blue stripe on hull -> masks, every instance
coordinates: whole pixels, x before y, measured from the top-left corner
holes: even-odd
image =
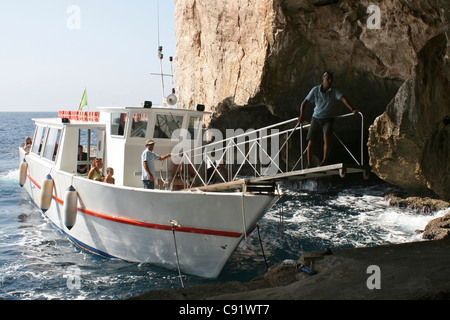
[[[37,207],[45,219],[50,222],[51,225],[62,233],[70,239],[73,243],[89,252],[96,254],[103,257],[113,259],[117,259],[121,260],[121,259],[104,252],[90,246],[72,236],[66,232],[58,226],[46,215],[45,211],[41,210],[31,196],[27,193],[30,198],[31,199],[33,204]]]

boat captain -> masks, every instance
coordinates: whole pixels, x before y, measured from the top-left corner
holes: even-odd
[[[173,155],[170,153],[163,156],[160,156],[153,152],[155,144],[154,140],[146,140],[146,148],[142,154],[142,180],[144,189],[154,189],[154,183],[156,175],[155,172],[154,160],[158,160],[162,161]]]

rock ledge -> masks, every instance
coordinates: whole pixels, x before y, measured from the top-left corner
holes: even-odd
[[[446,240],[416,242],[402,244],[340,250],[331,252],[323,251],[303,255],[296,263],[285,264],[272,267],[266,274],[247,283],[234,282],[195,286],[189,288],[172,290],[153,290],[130,299],[132,300],[284,300],[305,299],[312,300],[333,299],[337,300],[414,299],[450,299],[450,257],[448,253],[450,249],[450,240]],[[369,289],[367,284],[371,275],[370,266],[379,266],[379,273],[380,289]],[[306,260],[314,261],[314,268],[318,273],[314,275],[308,275],[297,267]]]

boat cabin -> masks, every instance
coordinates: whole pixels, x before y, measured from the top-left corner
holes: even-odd
[[[87,176],[93,161],[96,157],[102,158],[104,162],[103,173],[106,177],[106,170],[109,166],[114,169],[115,184],[119,186],[142,187],[141,174],[142,174],[141,155],[145,148],[146,140],[151,139],[155,141],[154,152],[161,155],[173,152],[174,147],[183,143],[184,148],[192,148],[201,142],[201,131],[204,112],[201,108],[197,110],[175,109],[164,107],[143,108],[139,107],[105,107],[99,112],[67,111],[59,111],[58,118],[48,119],[34,119],[36,126],[32,147],[30,153],[32,157],[39,157],[42,162],[48,162],[54,169],[68,172],[80,176]],[[164,180],[171,176],[174,165],[170,159],[165,161],[155,161],[155,169],[158,180],[162,174]],[[160,185],[162,181],[157,181],[155,188]]]

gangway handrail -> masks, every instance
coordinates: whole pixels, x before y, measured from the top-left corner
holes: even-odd
[[[303,170],[304,155],[308,148],[303,151],[303,129],[310,127],[310,124],[304,125],[298,122],[298,118],[293,118],[255,130],[251,130],[240,134],[181,152],[180,165],[174,175],[174,178],[183,165],[185,168],[182,173],[186,176],[182,180],[185,188],[191,188],[198,177],[203,186],[209,185],[216,172],[223,182],[228,182],[221,173],[218,167],[223,161],[224,157],[231,148],[236,148],[244,158],[242,163],[234,174],[228,174],[228,179],[234,181],[237,179],[244,164],[248,163],[255,172],[255,176],[262,177],[273,164],[277,171],[283,172],[276,162],[283,148],[286,148],[286,172],[289,172],[288,155],[289,157],[288,143],[294,132],[300,131],[300,145],[301,153],[298,160],[290,172],[294,171],[300,161],[301,163],[301,170]],[[286,135],[286,139],[280,148],[276,151],[276,155],[272,157],[266,152],[260,142],[282,135]],[[250,161],[249,157],[256,146],[258,150],[264,152],[269,161],[261,174]],[[364,117],[361,112],[357,112],[361,118],[361,156],[360,163],[338,136],[333,132],[336,137],[353,159],[359,166],[364,166]],[[296,127],[260,136],[260,133],[278,127],[286,125],[296,121]],[[189,181],[187,166],[191,166],[195,174],[191,179],[191,184],[189,185],[185,182]],[[223,152],[217,164],[211,158],[213,152]],[[191,160],[191,156],[196,157],[201,156],[201,160],[197,169]],[[357,113],[349,113],[334,117],[335,119],[344,118],[355,115]],[[204,165],[205,167],[205,178],[203,179],[199,169]],[[208,164],[212,166],[213,170],[210,177],[208,179]],[[241,145],[245,151],[245,145],[248,145],[249,150],[245,155],[241,149]],[[234,140],[244,138],[244,140],[236,143]],[[228,169],[232,168],[232,163],[227,163]],[[212,148],[220,144],[223,148]],[[245,140],[245,136],[251,139]],[[261,172],[263,163],[261,162]],[[197,154],[200,149],[202,152]],[[256,138],[252,137],[256,134]]]
[[[205,145],[193,148],[186,151],[185,150],[186,153],[194,151],[199,149],[203,149],[208,146],[212,146],[216,144],[222,143],[228,140],[234,139],[242,137],[247,136],[250,134],[253,134],[261,131],[270,129],[275,127],[284,125],[294,121],[298,121],[298,118],[295,118],[288,120],[268,126],[259,129],[255,129],[250,132],[246,132],[235,136],[230,137],[217,141],[212,142]],[[289,129],[285,131],[289,131],[293,129]],[[219,149],[214,149],[217,150],[221,150]]]

